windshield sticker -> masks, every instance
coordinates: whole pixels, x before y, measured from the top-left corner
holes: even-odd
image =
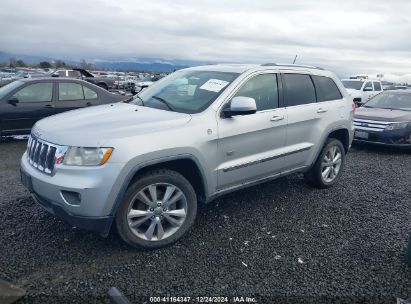
[[[218,92],[226,86],[229,82],[221,80],[215,79],[210,79],[199,88],[201,89],[216,92]]]

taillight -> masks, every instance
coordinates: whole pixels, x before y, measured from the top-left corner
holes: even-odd
[[[358,106],[354,103],[352,103],[352,112],[355,112],[355,110],[357,107]]]

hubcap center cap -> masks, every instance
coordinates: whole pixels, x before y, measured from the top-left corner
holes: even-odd
[[[154,209],[154,214],[157,215],[157,216],[162,214],[163,210],[161,207],[158,207]]]

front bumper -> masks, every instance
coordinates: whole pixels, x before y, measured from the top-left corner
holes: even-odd
[[[359,143],[367,143],[379,145],[408,148],[411,148],[411,130],[407,129],[403,130],[398,130],[382,131],[378,132],[374,131],[366,131],[362,129],[356,129],[354,135],[354,142]],[[363,136],[359,136],[360,133]]]
[[[108,163],[100,167],[69,167],[67,166],[58,168],[53,176],[47,175],[31,166],[28,161],[25,153],[21,160],[21,166],[22,182],[30,191],[35,201],[52,214],[77,227],[97,232],[103,235],[108,234],[114,213],[114,205],[121,186],[116,184],[116,180],[122,168],[121,164],[113,163]]]
[[[62,207],[57,205],[50,201],[34,192],[31,194],[34,200],[40,205],[48,212],[53,215],[59,218],[73,226],[83,229],[92,231],[98,233],[103,236],[107,236],[109,233],[112,221],[113,221],[113,216],[99,217],[85,217],[74,215],[69,212]]]

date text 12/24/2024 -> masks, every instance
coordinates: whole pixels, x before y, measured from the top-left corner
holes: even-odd
[[[257,299],[253,297],[235,296],[231,297],[217,296],[202,296],[190,297],[188,296],[184,297],[162,296],[156,296],[149,299],[150,303],[257,303]]]

